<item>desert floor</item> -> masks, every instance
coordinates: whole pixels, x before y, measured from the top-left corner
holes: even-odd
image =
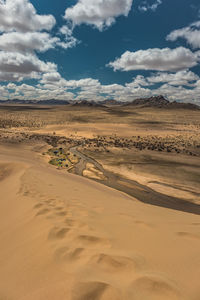
[[[140,109],[120,107],[100,108],[74,107],[0,106],[0,268],[0,300],[7,300],[150,300],[200,300],[199,280],[200,276],[200,138],[200,111],[187,110]]]

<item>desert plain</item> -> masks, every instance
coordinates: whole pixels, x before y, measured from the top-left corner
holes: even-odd
[[[119,106],[79,105],[44,106],[40,105],[0,105],[0,300],[170,300],[200,300],[200,162],[200,110],[183,108],[167,108]]]

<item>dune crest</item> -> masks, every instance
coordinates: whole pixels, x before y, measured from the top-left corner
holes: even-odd
[[[0,241],[1,245],[0,250],[1,265],[0,274],[0,288],[2,299],[29,300],[55,300],[59,299],[78,300],[186,300],[196,299],[194,293],[198,290],[198,282],[199,262],[191,263],[191,257],[197,257],[200,250],[199,235],[199,216],[144,204],[129,196],[85,178],[62,172],[45,163],[38,154],[32,152],[31,147],[27,148],[11,149],[3,145],[0,155],[0,167],[2,179],[0,183],[1,192],[0,209],[1,219]]]

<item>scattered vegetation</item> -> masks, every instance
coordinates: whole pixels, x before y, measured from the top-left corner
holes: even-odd
[[[74,167],[74,165],[78,163],[79,161],[78,157],[67,149],[61,147],[59,148],[53,148],[49,149],[46,153],[46,155],[50,156],[50,160],[49,163],[60,168],[69,170]]]
[[[80,146],[80,150],[88,150],[88,151],[109,153],[114,148],[145,150],[171,153],[184,154],[194,156],[200,156],[200,138],[198,134],[200,127],[200,114],[199,110],[188,110],[187,112],[182,110],[159,110],[159,114],[156,109],[148,108],[139,109],[131,106],[102,108],[96,109],[66,106],[59,107],[47,106],[42,108],[38,106],[28,106],[13,105],[9,106],[0,106],[0,140],[15,142],[32,141],[43,141],[55,148],[61,145],[69,148],[75,146]],[[80,128],[85,123],[92,127],[92,123],[102,123],[111,126],[126,124],[126,128],[133,128],[134,131],[138,130],[138,135],[126,137],[126,132],[121,136],[111,135],[103,136],[103,135],[92,138],[79,138],[68,136],[58,136],[55,131],[53,134],[44,134],[36,133],[40,128],[44,128],[49,125],[59,125],[70,126],[74,123],[79,123]],[[76,163],[72,155],[68,155],[66,165],[70,165]],[[64,166],[65,161],[55,161],[52,156],[52,164]],[[168,136],[164,132],[169,132]],[[144,133],[140,134],[141,130]]]

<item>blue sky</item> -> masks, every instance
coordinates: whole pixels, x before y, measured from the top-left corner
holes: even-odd
[[[25,99],[70,99],[102,100],[106,98],[110,98],[122,101],[132,100],[136,98],[162,94],[170,100],[200,103],[200,5],[199,0],[142,0],[71,0],[65,1],[45,0],[41,1],[15,0],[0,0],[0,98],[5,100],[14,98]]]

